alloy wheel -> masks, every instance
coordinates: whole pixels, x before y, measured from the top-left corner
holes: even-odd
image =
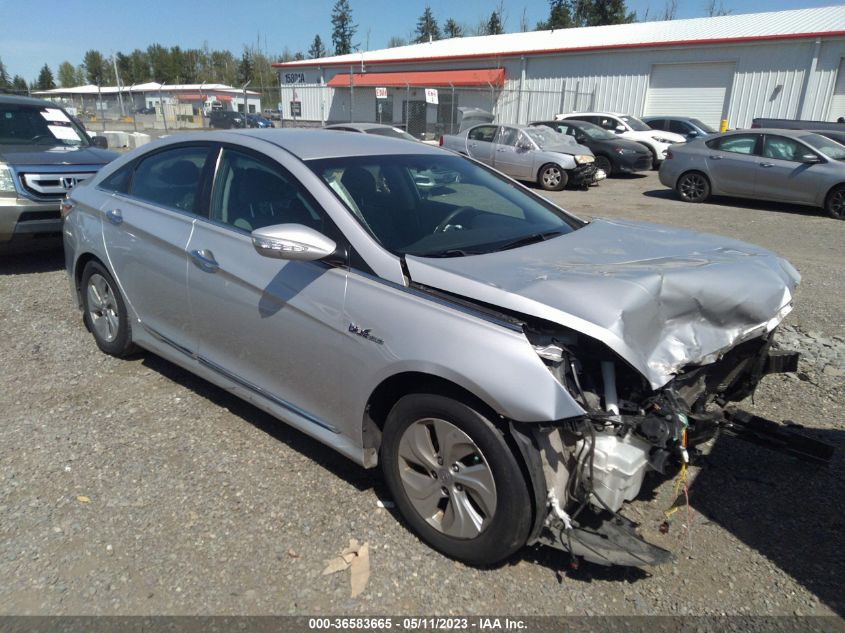
[[[119,332],[119,308],[113,291],[107,280],[101,274],[95,273],[90,276],[86,289],[88,310],[91,325],[98,336],[105,342],[111,342],[115,340]]]
[[[479,535],[492,521],[497,505],[497,495],[493,473],[480,449],[466,433],[450,422],[435,418],[423,418],[412,423],[404,432],[399,443],[399,469],[402,485],[413,507],[426,522],[443,534],[459,539],[472,539]]]
[[[830,216],[837,219],[845,219],[845,189],[839,189],[832,194],[828,202],[827,208]]]
[[[679,192],[684,199],[691,201],[698,201],[704,198],[708,187],[705,177],[699,174],[694,173],[685,175],[678,184]]]
[[[562,176],[559,168],[555,167],[550,167],[545,169],[542,175],[543,185],[549,188],[553,188],[559,186]]]

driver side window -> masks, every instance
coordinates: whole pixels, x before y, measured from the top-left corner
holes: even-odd
[[[481,125],[483,126],[478,126],[470,130],[468,134],[468,138],[475,141],[492,142],[498,130],[498,126],[488,125]]]
[[[309,197],[305,196],[298,182],[278,166],[235,150],[224,149],[213,190],[211,204],[211,219],[248,232],[270,225],[289,223],[301,224],[320,231],[324,229],[322,214]]]

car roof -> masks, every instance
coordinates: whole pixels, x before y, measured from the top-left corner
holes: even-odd
[[[577,112],[567,113],[562,116],[570,118],[576,118],[579,116],[615,116],[617,117],[634,116],[626,113],[611,112]]]
[[[168,143],[193,141],[237,142],[238,137],[248,137],[261,140],[277,146],[287,151],[304,161],[315,159],[351,156],[400,155],[454,155],[450,152],[414,141],[369,134],[338,134],[334,131],[321,129],[295,128],[282,129],[278,128],[258,129],[236,129],[221,131],[198,132],[178,134],[168,137]]]
[[[666,115],[651,115],[647,116],[640,117],[642,121],[654,120],[672,120],[689,121],[696,120],[695,117],[682,116]]]
[[[9,104],[32,105],[46,107],[61,108],[62,106],[46,100],[29,97],[18,96],[16,95],[0,94],[0,104]]]
[[[375,129],[396,129],[395,126],[384,124],[360,122],[353,122],[349,123],[339,123],[325,126],[325,129],[333,129],[352,128],[361,131]]]

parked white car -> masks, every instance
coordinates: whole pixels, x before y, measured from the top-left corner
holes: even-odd
[[[646,146],[651,151],[653,158],[653,165],[656,169],[666,157],[667,151],[671,144],[684,143],[688,140],[681,135],[661,130],[654,130],[637,117],[631,115],[616,113],[585,112],[583,113],[572,113],[555,115],[555,120],[575,119],[596,124],[624,138],[638,142]]]

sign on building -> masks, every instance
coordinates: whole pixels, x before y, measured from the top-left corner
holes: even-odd
[[[305,83],[305,74],[302,72],[292,72],[284,74],[284,83],[287,84]]]
[[[438,103],[438,93],[437,89],[429,88],[425,88],[425,99],[426,103],[437,105]]]
[[[299,101],[291,101],[290,103],[291,117],[301,117],[302,113],[301,102]]]
[[[387,88],[385,87],[376,87],[375,90],[377,99],[387,99]]]

